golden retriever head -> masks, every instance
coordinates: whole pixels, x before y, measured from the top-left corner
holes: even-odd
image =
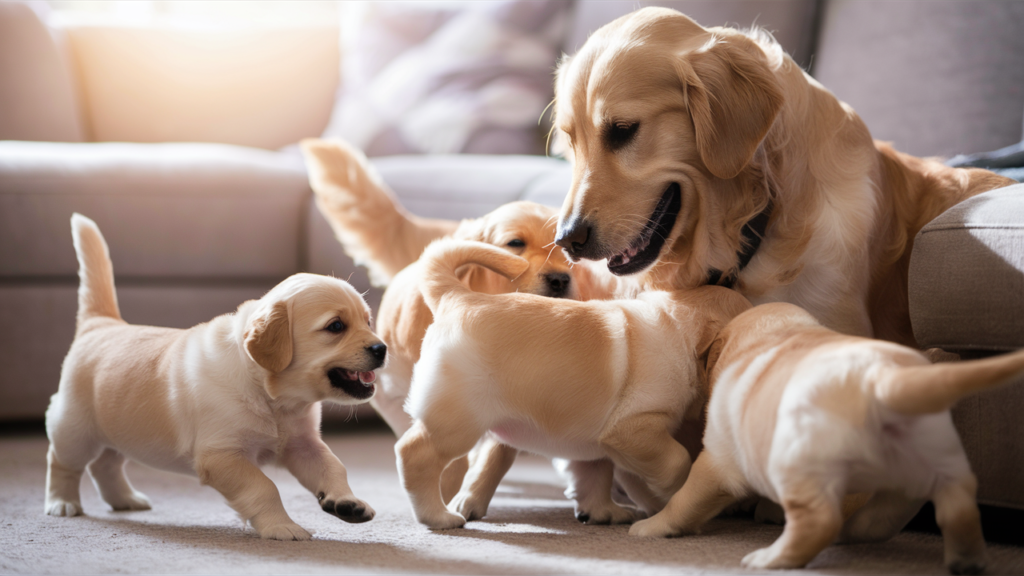
[[[343,404],[356,404],[368,401],[374,394],[375,370],[385,364],[387,348],[370,328],[370,312],[366,303],[350,284],[334,278],[310,274],[295,274],[279,284],[260,300],[253,302],[244,336],[244,346],[249,357],[266,371],[265,388],[272,399],[281,397],[309,403],[325,400]]]
[[[653,269],[673,278],[673,287],[687,287],[703,283],[708,269],[735,270],[742,226],[768,205],[767,168],[759,149],[783,104],[782,92],[774,70],[786,59],[771,39],[756,39],[732,29],[705,29],[677,11],[648,7],[619,19],[594,32],[576,56],[561,62],[556,83],[555,124],[573,162],[573,184],[560,214],[557,242],[572,259],[608,260],[608,270],[617,275],[640,273],[655,264],[677,264]]]
[[[556,229],[557,213],[555,209],[531,202],[520,201],[506,204],[480,218],[462,222],[452,237],[462,240],[473,240],[495,245],[527,260],[530,265],[529,269],[510,284],[507,279],[482,267],[472,265],[462,277],[474,291],[496,294],[517,291],[558,298],[579,298],[580,292],[578,284],[574,280],[570,264],[554,243]]]

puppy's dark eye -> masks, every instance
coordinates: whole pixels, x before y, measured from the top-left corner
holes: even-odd
[[[633,140],[638,130],[639,126],[638,122],[629,123],[625,122],[616,122],[608,125],[606,129],[605,136],[608,147],[612,150],[616,150],[625,146]]]
[[[519,239],[513,239],[506,244],[506,246],[514,248],[521,248],[526,246],[526,244],[523,240]]]
[[[346,328],[345,324],[338,319],[335,319],[328,324],[325,328],[326,331],[336,334],[343,332]]]

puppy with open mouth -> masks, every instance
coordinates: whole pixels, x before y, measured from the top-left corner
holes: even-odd
[[[783,506],[786,522],[784,532],[774,544],[746,555],[742,564],[752,568],[802,568],[837,538],[847,542],[882,541],[896,535],[928,499],[933,501],[944,540],[946,565],[953,574],[977,574],[985,567],[985,549],[975,497],[977,484],[948,410],[961,397],[1000,385],[1024,373],[1024,351],[981,360],[931,365],[921,352],[894,343],[843,335],[826,328],[807,312],[791,304],[775,303],[756,307],[734,318],[712,343],[707,360],[710,399],[703,451],[696,459],[687,482],[659,514],[631,526],[631,536],[671,536],[692,533],[730,504],[751,494],[765,495]],[[844,522],[841,504],[845,494],[872,493],[871,499]]]
[[[523,293],[487,294],[471,291],[459,282],[456,270],[468,264],[482,265],[512,280],[528,268],[528,261],[484,243],[440,240],[428,247],[421,260],[423,298],[435,317],[424,339],[406,409],[417,420],[396,445],[401,478],[419,522],[436,529],[461,527],[467,519],[455,505],[446,508],[438,484],[448,463],[466,454],[488,432],[505,444],[547,456],[607,464],[591,469],[593,489],[609,501],[615,467],[629,473],[618,477],[633,500],[647,513],[657,512],[686,479],[691,461],[687,449],[672,437],[682,421],[701,406],[702,357],[720,328],[750,305],[739,293],[720,287],[704,287],[684,292],[643,292],[635,300],[581,301],[549,299]],[[617,515],[633,519],[632,514],[620,509]]]
[[[285,466],[318,500],[323,510],[348,522],[366,522],[375,516],[372,508],[352,494],[345,468],[320,437],[320,401],[351,405],[368,401],[375,392],[376,371],[385,364],[387,348],[369,328],[370,312],[360,295],[344,280],[302,273],[289,277],[260,299],[243,303],[238,310],[187,330],[129,325],[120,318],[107,244],[94,222],[76,213],[71,220],[81,279],[76,335],[63,366],[59,389],[45,414],[49,446],[45,512],[58,517],[82,514],[79,489],[82,474],[87,469],[103,499],[115,510],[149,510],[150,501],[132,487],[124,473],[126,457],[158,469],[198,475],[201,482],[218,490],[236,512],[266,539],[309,540],[311,534],[291,520],[273,483],[259,468],[274,461]]]

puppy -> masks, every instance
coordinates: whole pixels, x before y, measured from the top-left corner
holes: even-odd
[[[793,305],[778,303],[759,306],[734,318],[711,345],[707,367],[711,389],[703,451],[695,461],[689,479],[661,513],[631,526],[631,536],[668,536],[692,533],[732,502],[754,492],[782,504],[786,519],[784,533],[774,544],[745,556],[743,565],[753,568],[794,568],[804,566],[838,537],[849,542],[884,540],[898,533],[927,499],[933,501],[945,542],[945,563],[953,574],[979,573],[985,565],[985,552],[975,497],[976,483],[948,410],[960,397],[1001,384],[1024,371],[1024,352],[971,362],[931,365],[920,352],[897,344],[842,335],[823,327],[809,313]],[[844,522],[839,506],[846,493],[875,493],[869,501]]]
[[[690,468],[690,455],[671,435],[692,407],[700,406],[701,373],[697,359],[706,351],[719,327],[750,305],[740,294],[718,287],[706,287],[690,292],[645,292],[633,301],[589,301],[554,300],[521,293],[493,295],[473,292],[460,283],[456,271],[468,263],[485,266],[512,280],[529,268],[529,262],[488,244],[442,240],[429,246],[420,263],[424,267],[423,298],[435,317],[424,338],[420,361],[416,365],[406,410],[417,420],[396,446],[402,483],[410,497],[417,520],[433,529],[463,527],[464,516],[445,507],[439,487],[442,471],[454,459],[464,455],[489,431],[510,446],[549,456],[582,461],[609,459],[617,466],[632,473],[653,496],[655,512],[683,483]],[[608,466],[603,484],[606,491],[612,486],[611,470]]]
[[[369,308],[348,282],[302,273],[286,279],[259,300],[244,302],[236,311],[187,330],[128,325],[120,317],[107,245],[95,223],[76,213],[71,220],[81,279],[76,336],[64,362],[59,389],[45,414],[49,446],[45,512],[59,517],[81,514],[79,487],[83,471],[87,469],[103,499],[115,510],[149,510],[150,501],[130,485],[123,468],[126,457],[159,469],[194,474],[221,493],[236,512],[266,539],[307,540],[312,536],[288,517],[275,486],[259,469],[270,461],[282,464],[319,500],[323,510],[348,522],[366,522],[375,516],[372,508],[352,494],[344,467],[319,436],[321,400],[351,405],[368,401],[374,392],[375,371],[385,363],[386,347],[369,329]]]
[[[938,162],[911,157],[874,141],[858,115],[803,71],[766,32],[703,27],[675,10],[647,7],[617,19],[594,32],[576,55],[561,62],[556,78],[555,127],[573,163],[573,182],[560,214],[558,242],[573,259],[606,260],[610,273],[637,276],[646,287],[663,290],[684,289],[709,283],[733,286],[754,303],[781,301],[801,305],[832,330],[915,345],[909,317],[907,277],[914,236],[928,222],[961,200],[1014,182],[985,170],[948,168]]]

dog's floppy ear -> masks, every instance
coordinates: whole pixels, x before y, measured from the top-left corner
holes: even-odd
[[[251,319],[245,334],[244,344],[249,357],[263,368],[274,374],[281,372],[291,363],[293,353],[290,316],[286,302],[279,301],[270,306],[262,306]]]
[[[748,37],[737,35],[719,37],[715,35],[705,48],[687,53],[681,67],[688,106],[694,126],[698,150],[704,163],[713,175],[722,179],[730,179],[738,175],[751,160],[757,148],[770,129],[783,104],[782,91],[761,50]]]

